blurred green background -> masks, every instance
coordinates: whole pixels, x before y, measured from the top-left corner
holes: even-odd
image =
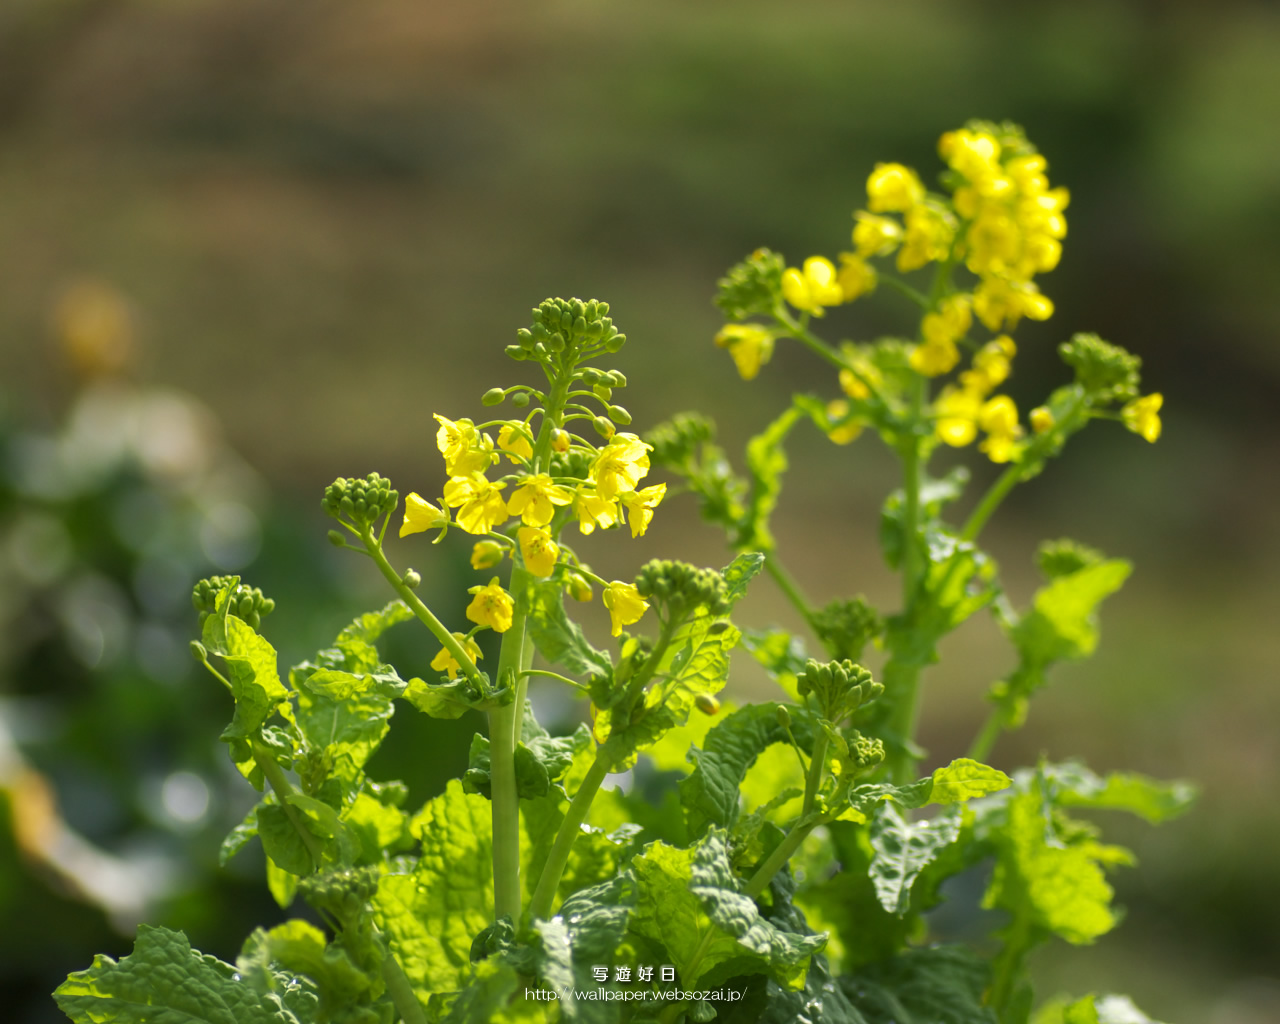
[[[333,477],[381,470],[404,492],[438,493],[443,478],[430,414],[475,415],[484,389],[526,379],[501,351],[545,295],[606,298],[630,342],[617,361],[632,382],[623,399],[641,430],[687,407],[712,414],[731,453],[800,390],[837,395],[827,371],[785,345],[757,381],[742,383],[711,339],[720,324],[709,298],[723,269],[760,244],[801,258],[844,248],[873,163],[899,159],[934,177],[936,136],[974,116],[1022,122],[1072,196],[1064,261],[1041,285],[1058,306],[1050,322],[1023,325],[1013,394],[1025,410],[1065,377],[1053,347],[1075,330],[1093,330],[1143,356],[1146,388],[1165,394],[1165,435],[1156,446],[1099,423],[1008,503],[988,533],[1013,595],[1028,599],[1036,541],[1066,534],[1137,563],[1135,578],[1105,606],[1100,654],[1056,673],[1026,729],[996,747],[1001,766],[1080,754],[1094,767],[1198,779],[1203,799],[1188,818],[1156,830],[1104,822],[1143,862],[1115,879],[1129,919],[1094,949],[1047,948],[1035,963],[1045,991],[1125,990],[1162,1021],[1258,1024],[1280,1020],[1280,678],[1280,537],[1275,510],[1280,493],[1280,13],[1272,4],[1175,2],[601,3],[195,0],[7,0],[0,9],[0,761],[10,813],[0,819],[0,1002],[21,1022],[59,1019],[46,993],[96,952],[127,953],[138,916],[189,929],[196,946],[230,959],[253,922],[279,920],[248,854],[219,870],[215,845],[249,802],[215,740],[228,708],[187,661],[189,583],[204,573],[242,570],[281,604],[268,629],[287,664],[309,655],[354,614],[387,598],[359,564],[326,546],[318,496]],[[869,438],[840,450],[811,435],[795,452],[777,528],[783,556],[816,599],[861,591],[890,611],[896,594],[874,544],[892,464]],[[995,627],[983,619],[951,638],[926,690],[926,741],[936,761],[961,753],[985,713],[980,694],[1010,664]],[[689,503],[669,502],[643,540],[583,544],[598,571],[623,576],[657,553],[718,565],[726,552]],[[465,759],[466,729],[438,730],[403,719],[381,764],[426,794]],[[402,547],[447,608],[473,580],[460,542]],[[885,294],[831,316],[832,335],[865,339],[903,324],[901,307]],[[68,354],[67,336],[115,322],[129,351]],[[765,582],[743,608],[752,625],[791,619]],[[395,653],[420,672],[433,651],[406,634]],[[92,852],[59,837],[51,801]],[[101,880],[102,893],[76,896],[85,876]],[[744,664],[742,691],[763,685]]]

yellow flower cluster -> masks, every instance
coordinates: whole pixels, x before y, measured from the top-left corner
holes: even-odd
[[[960,374],[958,384],[944,386],[934,403],[936,436],[946,444],[957,447],[965,446],[976,440],[980,428],[988,435],[979,447],[996,463],[1008,462],[1017,455],[1019,438],[1023,435],[1015,403],[1006,395],[991,396],[991,392],[1008,378],[1016,348],[1011,338],[1002,336],[983,346],[973,359],[971,368]]]

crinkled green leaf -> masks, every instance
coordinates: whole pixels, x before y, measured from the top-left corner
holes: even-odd
[[[259,804],[257,816],[258,832],[268,858],[281,869],[297,876],[309,875],[315,868],[314,860],[303,839],[285,809],[278,804]],[[306,825],[306,818],[298,812],[293,816]],[[317,840],[325,838],[316,834]]]
[[[1009,787],[1013,782],[1005,773],[969,758],[954,759],[949,765],[936,769],[932,776],[933,785],[929,795],[931,803],[953,804],[988,795]]]
[[[969,949],[955,945],[907,950],[888,960],[865,966],[839,980],[843,990],[870,1024],[996,1024],[997,1018],[993,1010],[983,1004],[983,993],[989,983],[989,971],[986,963]]]
[[[563,587],[558,581],[542,580],[529,576],[525,593],[529,606],[526,628],[539,652],[553,664],[559,664],[571,673],[582,676],[598,675],[608,677],[612,674],[613,666],[608,654],[591,646],[579,626],[566,616],[563,605]]]
[[[118,961],[99,954],[89,969],[71,974],[53,994],[61,1010],[77,1024],[308,1024],[317,1002],[313,991],[261,992],[239,978],[236,968],[192,949],[185,935],[180,932],[144,925],[140,926],[132,954]]]
[[[387,805],[370,793],[361,791],[341,813],[342,823],[360,846],[360,862],[365,863],[377,863],[383,860],[385,851],[394,851],[403,847],[409,837],[409,817],[398,807]]]
[[[921,521],[926,523],[937,519],[943,507],[961,497],[970,475],[967,467],[959,466],[940,479],[924,476],[919,492],[919,507],[922,514]],[[905,500],[903,491],[897,490],[889,495],[882,509],[880,528],[881,549],[891,569],[899,569],[903,546],[903,508]]]
[[[1064,806],[1127,811],[1141,817],[1151,824],[1159,824],[1180,815],[1190,808],[1197,795],[1197,787],[1186,781],[1161,782],[1137,773],[1115,772],[1101,778],[1080,764],[1071,762],[1050,767],[1045,770],[1055,789],[1055,801]]]
[[[789,465],[783,445],[790,431],[803,417],[802,411],[792,406],[786,410],[761,433],[750,440],[746,448],[746,459],[750,482],[750,490],[741,520],[737,523],[731,537],[731,543],[735,548],[767,552],[774,550],[775,542],[769,526],[769,519],[776,505],[781,488],[781,479]]]
[[[299,694],[296,715],[297,726],[308,742],[310,765],[323,778],[340,779],[345,795],[357,789],[365,766],[385,737],[394,708],[392,699],[371,690],[341,699],[308,690],[304,684]]]
[[[999,852],[991,883],[984,900],[984,906],[1001,908],[1075,944],[1087,944],[1109,931],[1118,920],[1111,906],[1113,890],[1104,877],[1103,865],[1131,863],[1133,858],[1122,848],[1100,844],[1084,831],[1062,836],[1047,811],[1039,784],[1007,800],[1007,824],[995,834]]]
[[[288,698],[288,691],[280,681],[275,648],[243,621],[229,612],[228,605],[234,586],[227,586],[217,595],[214,612],[205,620],[202,639],[206,650],[223,658],[225,676],[230,684],[236,705],[233,721],[223,733],[223,740],[246,739],[255,734],[277,706]]]
[[[691,715],[683,726],[674,727],[653,744],[645,749],[644,753],[651,761],[657,770],[667,772],[678,771],[686,775],[694,769],[694,762],[690,752],[692,747],[701,747],[709,730],[735,710],[731,703],[724,701],[717,715],[701,714]]]
[[[785,987],[795,989],[802,987],[810,956],[825,945],[827,936],[784,931],[761,915],[754,900],[740,891],[740,885],[731,865],[725,832],[713,829],[696,847],[690,873],[690,892],[701,900],[714,924],[737,939],[739,944],[762,959],[776,980]]]
[[[889,912],[901,916],[909,909],[912,886],[923,869],[934,860],[942,849],[955,841],[960,834],[961,818],[958,813],[945,813],[927,821],[907,822],[893,804],[886,804],[871,824],[870,841],[875,854],[869,869],[881,905]]]
[[[1119,589],[1131,573],[1132,567],[1128,561],[1113,559],[1088,566],[1057,578],[1036,592],[1032,611],[1021,619],[1011,632],[1019,649],[1030,660],[1042,663],[1060,659],[1085,657],[1095,650],[1098,638],[1096,610],[1101,601]]]
[[[807,657],[803,643],[800,638],[781,630],[757,630],[748,628],[743,630],[741,644],[778,684],[793,703],[801,703],[797,687],[798,677],[805,665]]]
[[[375,918],[410,979],[418,998],[425,1002],[430,994],[456,991],[464,985],[469,971],[471,939],[492,921],[492,836],[490,803],[478,795],[465,793],[459,780],[450,780],[444,793],[427,803],[413,820],[410,828],[422,841],[422,853],[412,873],[383,875],[373,902]]]
[[[728,715],[707,733],[703,749],[694,751],[695,770],[681,782],[679,788],[690,836],[697,839],[713,826],[732,827],[738,816],[740,804],[740,788],[749,770],[761,753],[775,743],[789,743],[786,731],[778,719],[778,703],[751,704]],[[799,742],[808,743],[811,732],[803,715],[797,713],[792,719],[792,730]]]
[[[518,796],[523,799],[536,799],[546,795],[570,768],[577,753],[594,747],[590,729],[584,723],[570,736],[552,737],[546,734],[529,736],[528,742],[517,743],[514,759]],[[476,792],[491,800],[489,740],[477,733],[473,738],[469,758],[469,766],[463,778],[464,788],[469,792]]]
[[[434,718],[455,719],[466,713],[472,707],[473,688],[468,679],[460,678],[447,683],[431,684],[415,677],[408,682],[401,696],[419,710]]]
[[[335,642],[335,647],[343,653],[346,667],[354,671],[373,672],[381,660],[372,646],[388,628],[414,618],[414,614],[402,600],[396,598],[379,610],[366,613],[358,617],[340,632]]]
[[[443,1024],[489,1024],[502,1018],[498,1015],[519,986],[519,976],[516,970],[499,958],[494,958],[481,961],[475,965],[473,977],[453,1003],[447,1015],[443,1019]]]
[[[762,975],[728,981],[725,987],[736,989],[745,988],[747,995],[739,1002],[717,1004],[717,1024],[867,1024],[865,1019],[849,1000],[832,975],[825,957],[816,953],[811,959],[803,988],[798,990],[783,988],[772,979]]]

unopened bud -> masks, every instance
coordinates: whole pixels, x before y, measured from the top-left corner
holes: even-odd
[[[1037,434],[1044,434],[1053,428],[1055,422],[1053,414],[1047,407],[1041,406],[1030,411],[1029,418],[1033,431]]]
[[[782,705],[778,705],[775,711],[776,719],[780,727],[789,731],[791,724],[791,717],[786,706]]]
[[[488,569],[498,565],[502,560],[505,554],[505,548],[497,542],[490,540],[481,540],[474,545],[470,561],[472,568],[478,570]]]
[[[198,641],[194,640],[190,642],[190,651],[194,659],[201,664],[207,662],[207,651],[203,645]]]
[[[592,421],[593,427],[600,436],[607,440],[613,437],[615,430],[613,423],[607,418],[600,416],[595,416]]]
[[[483,405],[488,406],[495,406],[501,404],[506,396],[506,392],[501,388],[494,388],[490,389],[484,393],[481,400]]]
[[[721,705],[717,698],[709,694],[703,693],[698,693],[695,698],[695,706],[706,715],[714,715],[719,712]]]
[[[411,590],[417,589],[421,583],[421,576],[416,570],[408,569],[405,573],[402,580],[405,586]]]
[[[528,392],[520,391],[515,394],[512,398],[512,403],[515,408],[524,408],[528,406],[530,402],[530,396]]]
[[[568,451],[571,443],[570,436],[567,432],[560,428],[555,428],[552,433],[551,438],[551,444],[553,449],[557,452],[563,453]]]
[[[346,540],[342,533],[336,530],[328,530],[327,537],[329,541],[333,546],[341,548],[347,546]]]

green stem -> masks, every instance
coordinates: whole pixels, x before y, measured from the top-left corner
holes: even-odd
[[[1003,1021],[1008,1002],[1012,996],[1015,983],[1031,944],[1030,923],[1025,915],[1019,915],[1010,927],[1007,940],[993,963],[993,980],[986,997],[987,1004],[993,1008],[998,1020]]]
[[[977,761],[984,762],[1003,730],[1003,717],[999,709],[993,709],[970,746],[967,756]]]
[[[878,276],[878,280],[909,299],[923,310],[928,311],[933,304],[930,298],[900,279],[892,275],[881,273]]]
[[[388,950],[381,963],[381,973],[388,992],[404,1024],[427,1024],[427,1019],[421,1005],[413,991],[411,984],[401,965],[392,953]]]
[[[255,761],[275,793],[286,816],[299,835],[312,859],[315,869],[319,870],[323,860],[323,845],[305,826],[297,810],[288,799],[295,791],[282,770],[265,745],[256,737],[250,741]]]
[[[366,528],[361,536],[366,550],[386,579],[404,602],[426,626],[447,651],[462,671],[481,693],[488,693],[488,684],[460,643],[453,635],[407,585],[390,564],[370,530]]]
[[[777,872],[786,864],[815,827],[825,819],[816,815],[807,821],[802,817],[800,822],[792,828],[748,881],[744,890],[745,895],[753,899],[763,892]]]
[[[764,567],[787,598],[800,614],[808,625],[813,629],[815,617],[813,612],[802,592],[798,584],[781,564],[774,552],[766,553]]]
[[[882,679],[886,692],[896,694],[888,725],[893,744],[888,753],[888,766],[891,779],[896,785],[905,785],[915,780],[916,763],[919,759],[914,740],[919,713],[919,687],[922,665],[891,656],[884,665]]]
[[[612,759],[606,759],[602,751],[598,751],[567,810],[530,900],[528,911],[530,920],[550,918],[555,897],[575,839],[580,832],[594,798],[609,771]]]
[[[961,532],[961,540],[971,542],[975,540],[991,516],[1019,480],[1025,467],[1020,464],[1015,464],[1008,467],[987,491],[964,525]]]
[[[830,740],[824,728],[817,731],[806,777],[805,793],[802,808],[802,817],[813,811],[825,769],[825,755]]]

